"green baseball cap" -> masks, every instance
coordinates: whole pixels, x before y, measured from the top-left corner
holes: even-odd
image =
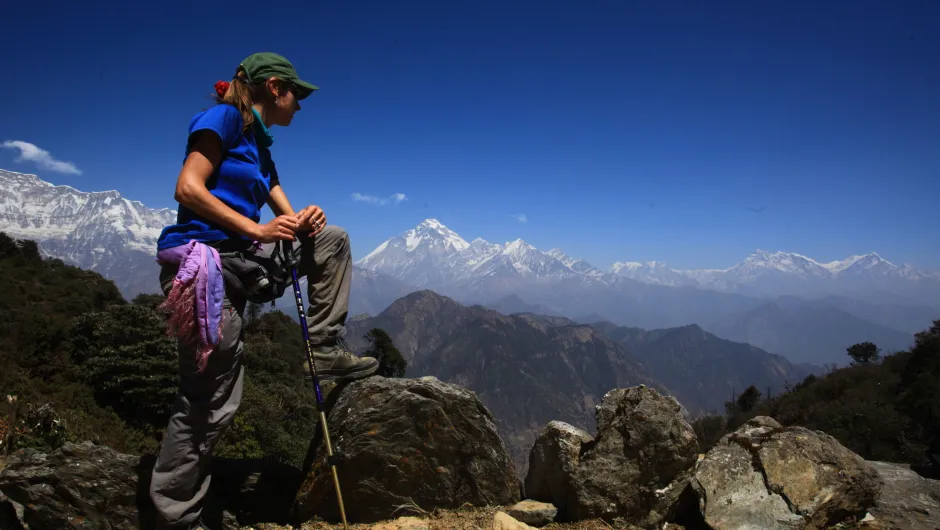
[[[314,91],[320,88],[300,79],[292,63],[282,56],[271,52],[260,52],[251,55],[244,59],[238,67],[245,70],[250,84],[261,83],[273,76],[293,84],[297,87],[297,98],[301,100],[306,98]]]

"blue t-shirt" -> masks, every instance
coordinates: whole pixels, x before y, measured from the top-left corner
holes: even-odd
[[[242,130],[244,121],[239,111],[233,105],[219,104],[195,115],[190,123],[185,159],[189,155],[193,135],[200,131],[210,131],[218,135],[222,142],[222,156],[220,165],[206,183],[209,192],[235,211],[259,223],[261,210],[268,200],[271,188],[278,183],[278,176],[268,148],[258,144],[252,131],[245,134]],[[203,218],[198,214],[181,204],[179,204],[176,224],[165,227],[158,240],[157,246],[158,250],[185,244],[191,240],[210,241],[234,238],[243,239],[249,238]]]

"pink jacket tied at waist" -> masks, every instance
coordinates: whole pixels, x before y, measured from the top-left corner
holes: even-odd
[[[221,267],[221,260],[216,249],[194,240],[186,244],[159,251],[157,255],[157,262],[161,264],[179,264],[179,269],[167,299],[159,308],[169,313],[167,328],[168,334],[196,347],[197,364],[199,372],[204,371],[210,354],[220,343],[222,336],[222,304],[224,297],[224,280]]]

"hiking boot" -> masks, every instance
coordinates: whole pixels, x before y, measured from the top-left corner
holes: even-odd
[[[335,344],[318,346],[313,347],[313,355],[318,378],[325,381],[332,381],[342,379],[356,379],[372,375],[377,371],[379,364],[377,359],[370,357],[357,357],[349,348],[347,344],[342,338],[338,338]]]

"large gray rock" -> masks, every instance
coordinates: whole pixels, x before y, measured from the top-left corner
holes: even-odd
[[[560,421],[550,421],[540,432],[529,454],[529,470],[524,482],[525,497],[553,504],[557,508],[564,512],[566,507],[570,477],[579,463],[582,447],[594,440],[592,436],[583,430]]]
[[[373,522],[406,514],[409,507],[417,512],[443,508],[456,508],[466,504],[478,506],[512,504],[520,500],[520,484],[505,446],[498,433],[492,416],[473,393],[459,386],[444,383],[433,377],[414,379],[393,379],[370,377],[336,389],[339,395],[327,416],[348,520],[358,522]],[[316,450],[309,471],[296,497],[292,518],[297,523],[318,516],[328,520],[337,520],[339,516],[330,468],[327,464],[324,444],[315,442]]]
[[[566,451],[555,451],[563,455],[569,466],[560,473],[542,468],[542,461],[551,465],[551,460],[532,458],[527,483],[538,484],[534,477],[558,477],[550,486],[526,491],[528,497],[556,504],[559,509],[559,520],[601,519],[645,526],[658,525],[683,489],[683,485],[675,486],[695,460],[697,441],[691,425],[684,419],[680,405],[673,398],[663,396],[651,388],[641,386],[609,391],[596,408],[597,435],[594,441],[586,441],[575,434],[564,434],[557,428],[548,427],[542,431],[542,437],[551,436],[555,441],[537,441],[535,445],[562,446]],[[580,445],[575,453],[573,445]]]
[[[48,454],[29,449],[15,452],[0,475],[0,492],[13,502],[0,507],[7,515],[3,518],[10,519],[10,508],[19,511],[15,518],[32,528],[129,529],[139,528],[137,501],[137,457],[116,452],[107,447],[85,442],[80,444],[67,443],[59,449]]]
[[[736,431],[723,437],[695,468],[690,485],[698,500],[698,508],[706,523],[716,530],[726,530],[760,528],[769,530],[824,528],[852,517],[863,518],[883,487],[883,481],[869,464],[827,434],[798,427],[784,428],[771,418],[759,417],[748,422]]]

